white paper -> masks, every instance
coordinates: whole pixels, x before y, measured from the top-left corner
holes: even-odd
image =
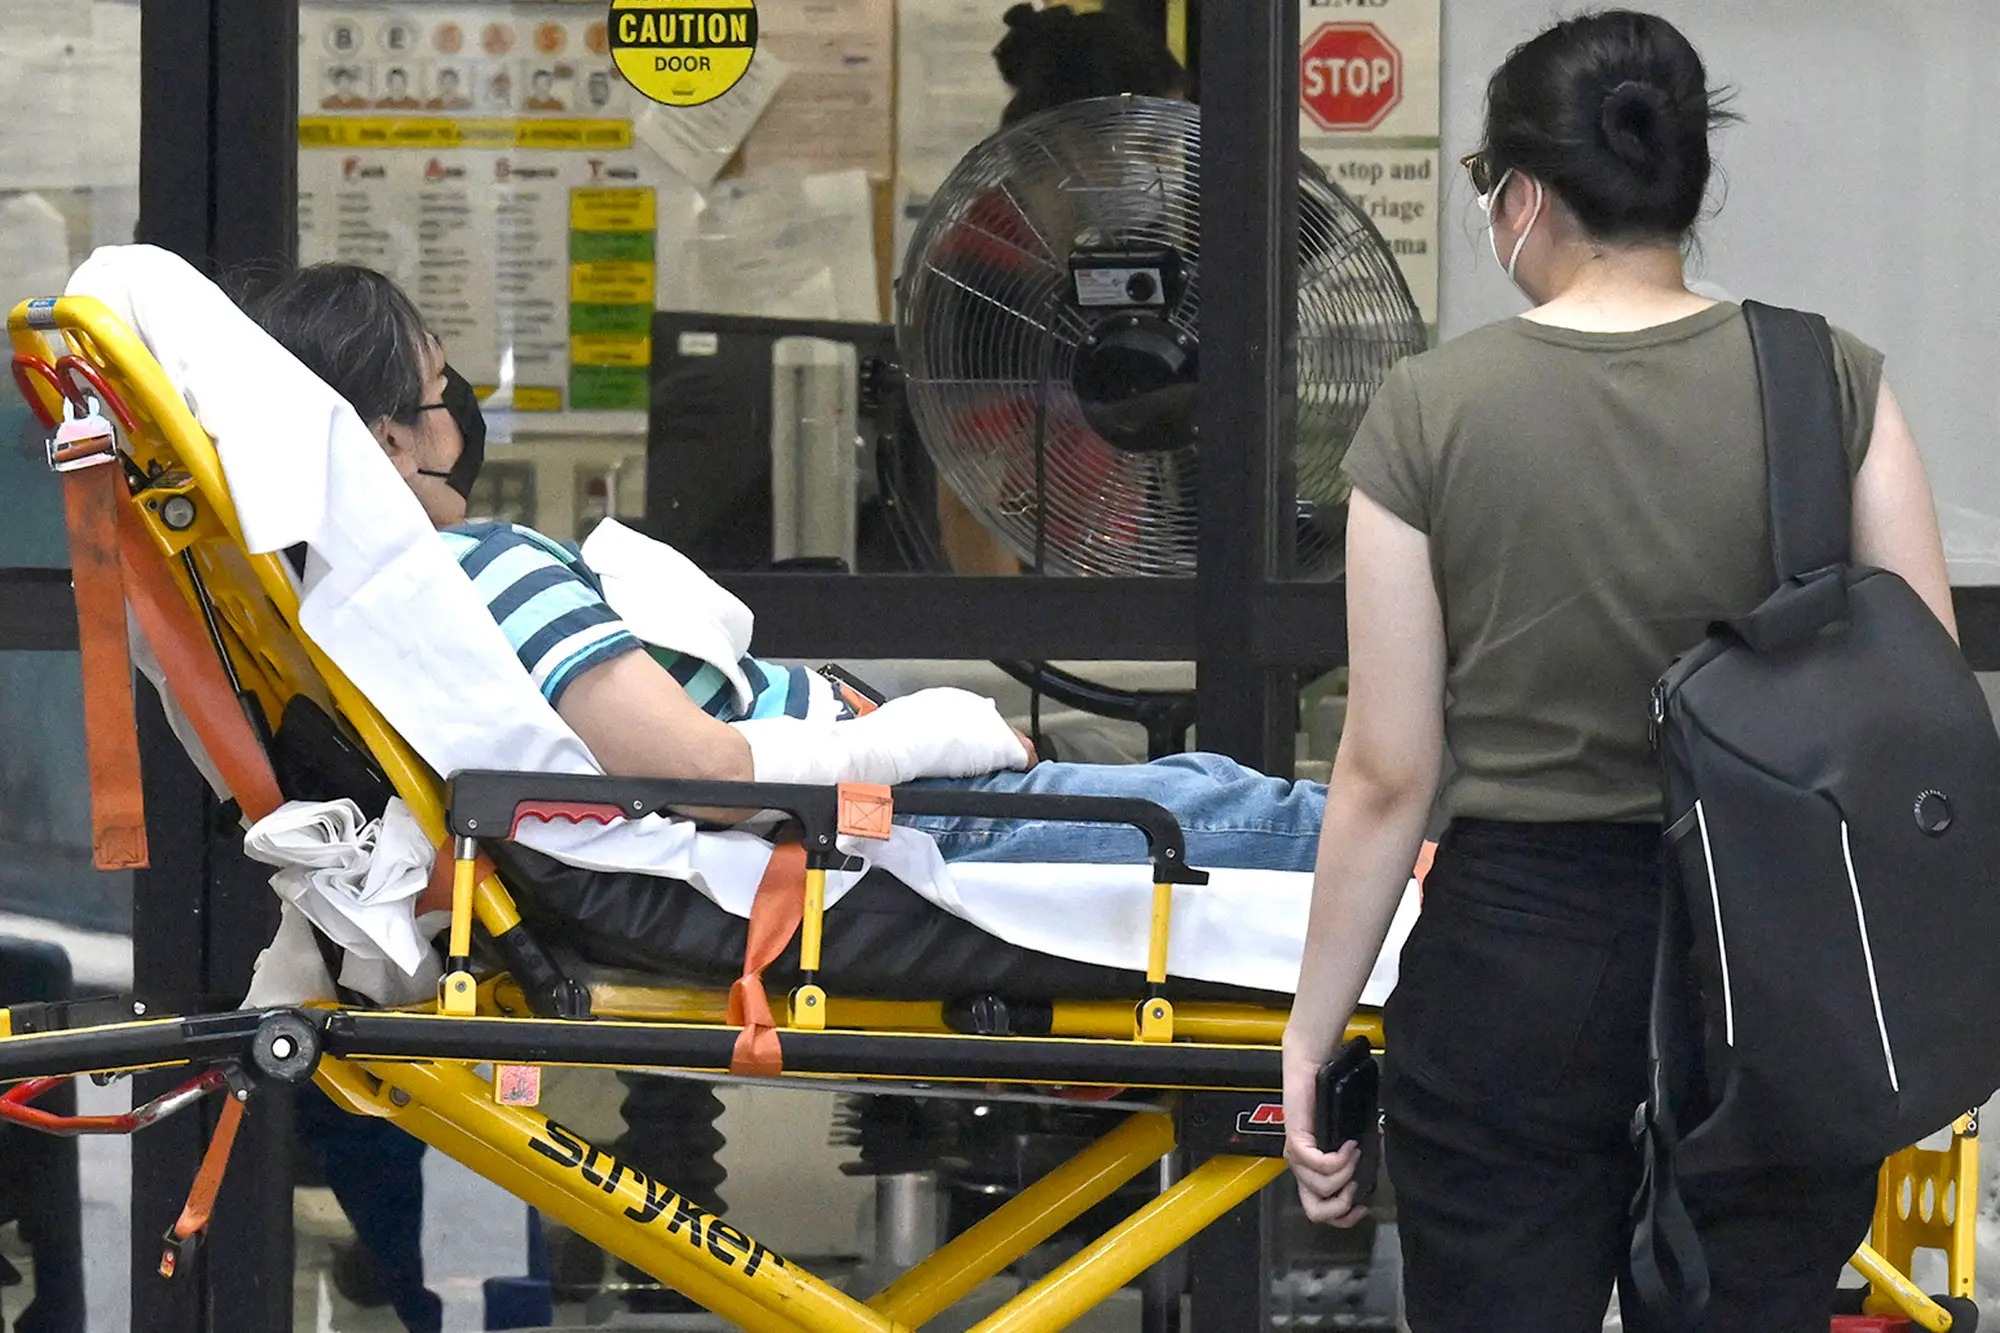
[[[882,318],[877,284],[872,199],[867,176],[858,170],[798,177],[782,173],[743,176],[718,183],[708,192],[693,243],[690,288],[693,308],[719,313],[790,318],[874,321]]]
[[[898,66],[897,173],[900,198],[926,199],[968,151],[996,131],[1010,94],[990,54],[1005,32],[997,7],[988,0],[901,0],[897,16]]]
[[[895,13],[890,0],[764,0],[759,6],[759,60],[769,56],[783,62],[789,72],[787,82],[742,148],[748,172],[785,168],[806,174],[858,168],[877,180],[890,178],[894,124],[892,116]]]
[[[648,104],[633,115],[634,136],[683,178],[703,188],[710,185],[730,161],[786,81],[788,70],[783,60],[760,48],[740,81],[723,96],[702,106],[684,107]]]

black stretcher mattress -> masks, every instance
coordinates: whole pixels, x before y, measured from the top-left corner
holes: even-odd
[[[946,1000],[989,994],[1023,1000],[1137,999],[1145,994],[1144,973],[1077,962],[1009,944],[935,905],[886,872],[870,871],[826,912],[819,981],[831,992],[879,999]],[[541,941],[606,966],[639,970],[681,980],[727,986],[742,973],[748,924],[684,882],[640,873],[595,871],[572,867],[516,843],[492,843],[485,846],[508,882],[526,922]],[[1169,998],[1289,1006],[1291,995],[1170,977]],[[799,942],[795,937],[779,960],[765,971],[766,985],[775,994],[799,982]]]

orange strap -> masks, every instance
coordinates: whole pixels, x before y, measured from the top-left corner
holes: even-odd
[[[829,675],[827,678],[832,685],[838,697],[845,702],[855,717],[864,716],[878,708],[878,704],[845,682]]]
[[[119,533],[124,591],[174,697],[243,813],[254,822],[277,809],[283,800],[267,753],[243,712],[206,629],[172,577],[161,553],[129,504],[119,508]],[[117,619],[121,654],[126,650],[122,602]]]
[[[782,1053],[775,1023],[762,978],[762,971],[777,959],[800,928],[803,919],[805,851],[800,843],[783,843],[774,847],[756,892],[748,924],[744,973],[731,987],[727,1015],[729,1023],[742,1027],[732,1054],[731,1073],[748,1076],[774,1076],[782,1072]]]
[[[838,833],[845,836],[882,840],[891,838],[893,821],[893,790],[885,785],[854,783],[839,783],[836,788]]]
[[[1421,846],[1418,858],[1413,873],[1413,878],[1417,881],[1420,891],[1434,860],[1438,844],[1426,840]]]
[[[244,1111],[244,1104],[233,1092],[226,1096],[216,1129],[194,1180],[182,1212],[167,1234],[158,1272],[165,1278],[174,1277],[181,1257],[190,1252],[208,1226],[214,1203],[222,1181]]]
[[[76,468],[62,474],[79,637],[95,865],[104,870],[144,868],[149,864],[119,540],[119,515],[127,497],[121,467],[114,454],[110,461]]]

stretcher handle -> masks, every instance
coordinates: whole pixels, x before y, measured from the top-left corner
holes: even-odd
[[[1131,825],[1145,836],[1157,883],[1206,884],[1207,873],[1188,867],[1183,833],[1174,815],[1156,802],[1135,798],[974,791],[931,787],[900,787],[893,789],[894,808],[899,814]]]
[[[797,819],[807,852],[825,855],[834,850],[840,823],[839,787],[796,784],[621,778],[587,775],[470,770],[452,775],[447,792],[448,824],[453,836],[478,839],[511,838],[524,818],[609,822],[686,808],[776,810]],[[899,787],[891,790],[896,813],[1130,825],[1145,835],[1157,883],[1205,883],[1207,875],[1186,865],[1185,839],[1172,813],[1154,802],[1132,798],[963,791],[928,787]]]
[[[809,852],[831,853],[838,830],[838,788],[795,784],[720,782],[606,777],[594,775],[468,770],[452,775],[446,793],[448,827],[455,838],[509,839],[527,818],[606,823],[686,808],[777,810],[794,818],[803,827],[801,841]]]

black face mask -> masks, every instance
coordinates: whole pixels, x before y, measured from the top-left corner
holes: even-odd
[[[457,426],[462,438],[462,451],[449,471],[418,469],[418,474],[441,479],[453,490],[469,501],[474,484],[483,465],[486,434],[486,425],[472,385],[448,364],[444,369],[445,383],[440,403],[420,405],[418,411],[445,410]]]

